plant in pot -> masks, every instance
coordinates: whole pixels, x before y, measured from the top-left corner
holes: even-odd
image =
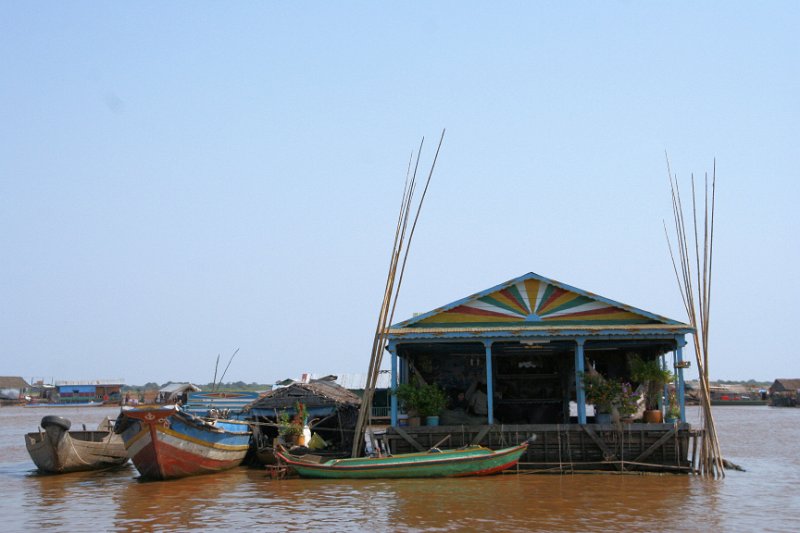
[[[659,400],[662,395],[664,386],[673,379],[672,373],[668,370],[661,368],[658,359],[646,361],[637,356],[631,360],[631,378],[645,386],[645,402],[646,410],[644,414],[644,418],[645,422],[656,423],[660,423],[664,420],[659,405]]]
[[[669,395],[667,408],[666,410],[665,421],[668,423],[673,423],[680,419],[680,408],[678,400],[676,395],[673,390]]]
[[[447,404],[447,395],[437,384],[429,384],[419,388],[419,398],[418,411],[420,415],[426,418],[426,425],[431,426],[435,426],[439,425],[439,415]]]
[[[280,436],[287,445],[298,445],[303,446],[307,444],[305,441],[305,427],[307,415],[304,404],[297,402],[294,416],[290,416],[288,412],[284,411],[279,414],[277,421]]]
[[[633,422],[633,415],[639,410],[639,394],[634,391],[632,385],[626,382],[622,382],[616,404],[618,408],[621,419],[625,422]]]
[[[398,398],[408,414],[409,425],[419,425],[419,417],[426,417],[426,421],[427,425],[438,425],[438,415],[445,408],[447,401],[447,397],[444,391],[435,384],[429,384],[423,385],[406,383],[398,386],[397,393]]]
[[[418,406],[419,402],[418,397],[418,387],[409,383],[404,383],[397,386],[396,395],[400,404],[401,409],[408,414],[408,426],[420,426],[420,415],[418,411]]]
[[[586,402],[595,406],[595,420],[599,423],[610,423],[612,413],[622,391],[621,384],[617,381],[604,378],[598,373],[584,373],[582,376],[586,398]]]

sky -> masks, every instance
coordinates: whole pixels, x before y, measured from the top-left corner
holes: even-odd
[[[800,5],[795,2],[276,2],[0,2],[0,374],[48,381],[121,378],[127,383],[212,380],[217,355],[224,365],[238,347],[224,381],[269,383],[306,372],[318,374],[367,372],[408,160],[424,136],[422,167],[428,169],[441,129],[448,130],[412,246],[394,323],[531,272],[673,319],[686,321],[663,230],[672,215],[665,153],[685,190],[693,173],[699,180],[716,165],[717,195],[709,367],[712,379],[771,379],[800,376],[791,336],[798,290],[798,125],[800,118]]]

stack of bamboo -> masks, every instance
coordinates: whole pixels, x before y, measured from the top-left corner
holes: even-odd
[[[388,328],[391,324],[405,269],[411,242],[428,189],[443,140],[445,131],[443,130],[424,188],[419,200],[410,230],[407,232],[416,185],[416,179],[424,138],[421,142],[415,158],[413,152],[410,158],[399,213],[386,283],[373,342],[367,378],[353,442],[352,457],[358,457],[364,442],[364,432],[369,420],[373,398],[387,340]]]
[[[704,429],[699,460],[699,472],[703,475],[710,475],[714,477],[725,477],[723,459],[711,409],[708,356],[709,348],[709,326],[712,280],[711,276],[713,251],[716,163],[712,174],[710,196],[708,174],[705,175],[705,190],[702,222],[698,223],[698,210],[694,174],[691,178],[692,208],[692,224],[694,232],[693,251],[690,247],[690,238],[687,234],[683,206],[677,179],[673,175],[667,159],[671,191],[677,250],[679,259],[677,264],[665,223],[665,231],[679,288],[691,325],[695,330],[693,337],[700,384],[700,401]],[[698,234],[701,223],[703,232],[702,237]]]

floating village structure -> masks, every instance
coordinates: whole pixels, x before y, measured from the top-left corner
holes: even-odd
[[[24,399],[24,395],[31,386],[21,377],[15,376],[0,376],[0,405],[18,403]]]
[[[800,379],[777,378],[769,388],[770,404],[779,407],[795,407],[800,405]]]
[[[55,381],[55,387],[59,403],[73,403],[78,404],[91,402],[108,403],[120,403],[121,397],[120,398],[121,390],[124,384],[124,380],[120,379],[103,379],[99,380],[61,381]]]
[[[186,404],[188,400],[188,395],[193,392],[200,392],[201,388],[195,384],[182,382],[176,383],[171,382],[159,389],[159,390],[155,400],[156,403],[165,403],[163,404],[179,402]]]
[[[361,400],[354,392],[336,383],[337,376],[328,376],[318,379],[312,379],[308,376],[302,381],[291,381],[287,385],[272,389],[244,409],[254,426],[254,444],[260,460],[267,463],[274,462],[272,446],[279,433],[279,421],[282,414],[292,417],[298,416],[297,407],[301,405],[308,420],[300,421],[327,443],[326,450],[335,454],[344,450],[348,450],[351,445]]]
[[[391,354],[391,382],[393,391],[402,383],[435,383],[447,393],[451,406],[458,406],[465,396],[485,395],[483,407],[443,411],[439,426],[407,426],[396,395],[392,395],[391,424],[385,435],[393,453],[426,449],[447,438],[447,448],[479,443],[491,447],[516,444],[536,434],[536,438],[519,464],[523,467],[560,471],[576,469],[691,471],[690,444],[696,445],[697,432],[686,423],[683,371],[685,336],[694,330],[688,325],[534,274],[530,273],[389,327],[387,351]],[[647,361],[658,360],[663,368],[675,369],[680,420],[668,424],[616,423],[599,425],[586,405],[583,374],[591,368],[606,378],[631,381],[630,360],[635,357]]]

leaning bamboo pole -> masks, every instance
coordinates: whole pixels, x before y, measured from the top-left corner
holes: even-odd
[[[411,242],[443,141],[445,130],[443,130],[423,191],[418,203],[410,231],[406,238],[412,207],[412,202],[416,188],[416,179],[424,138],[421,141],[413,171],[410,162],[406,177],[406,184],[403,192],[385,288],[373,341],[366,383],[355,431],[351,456],[356,458],[360,453],[363,444],[364,432],[371,414],[372,401],[377,383],[388,334],[388,328],[393,318],[407,260]],[[401,255],[403,259],[400,265]]]
[[[709,383],[709,335],[711,300],[715,198],[716,168],[715,162],[711,183],[711,194],[709,198],[708,175],[705,175],[705,190],[703,206],[702,240],[699,231],[697,196],[694,175],[691,176],[692,221],[694,242],[693,251],[690,247],[690,239],[687,235],[683,204],[677,177],[673,175],[667,158],[667,163],[672,199],[674,227],[676,237],[677,263],[665,222],[664,227],[668,245],[680,293],[691,325],[694,330],[693,340],[700,385],[700,401],[704,431],[702,435],[698,466],[699,474],[715,477],[724,477],[724,465],[711,407]]]

